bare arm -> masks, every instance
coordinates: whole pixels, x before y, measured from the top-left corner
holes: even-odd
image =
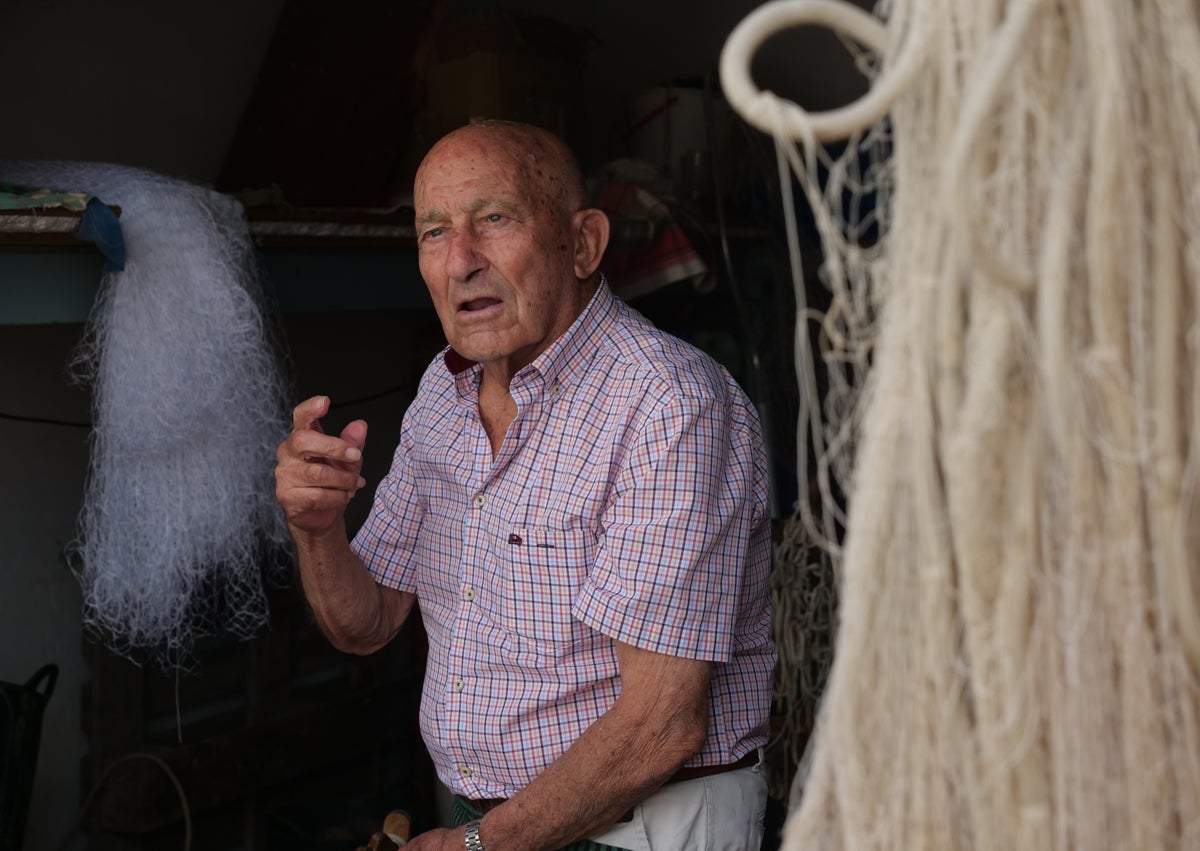
[[[338,437],[324,434],[319,418],[328,412],[330,399],[319,395],[300,404],[293,411],[293,431],[277,449],[276,496],[283,509],[296,546],[301,585],[319,627],[334,645],[345,652],[365,654],[380,648],[396,634],[414,605],[415,596],[378,585],[350,549],[344,519],[345,506],[364,483],[360,474],[367,429],[364,421],[350,422]]]
[[[558,848],[607,829],[631,808],[655,791],[703,746],[707,733],[710,663],[667,656],[618,643],[618,654],[622,683],[621,696],[554,764],[507,802],[488,813],[479,826],[484,848],[511,851],[537,851]],[[414,850],[463,848],[463,829],[430,831],[409,843]]]

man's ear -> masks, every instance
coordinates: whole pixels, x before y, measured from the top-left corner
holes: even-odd
[[[610,224],[607,216],[601,209],[589,208],[574,212],[572,219],[572,229],[575,241],[574,254],[574,266],[576,277],[580,280],[586,280],[595,272],[599,265],[609,240]]]

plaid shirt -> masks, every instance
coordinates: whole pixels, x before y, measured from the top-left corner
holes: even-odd
[[[517,413],[495,458],[476,409],[482,369],[448,348],[428,369],[405,417],[391,470],[378,487],[372,511],[352,545],[378,582],[417,594],[430,648],[421,707],[422,734],[444,784],[468,798],[508,797],[529,783],[613,703],[621,690],[614,639],[659,653],[713,661],[709,738],[691,765],[728,763],[766,743],[775,651],[769,635],[769,522],[766,463],[756,413],[736,383],[711,357],[656,329],[603,285],[571,328],[510,382]]]

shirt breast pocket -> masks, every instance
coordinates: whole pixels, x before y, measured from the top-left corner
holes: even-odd
[[[511,635],[514,660],[522,664],[545,665],[561,658],[580,637],[583,627],[572,615],[572,607],[586,580],[595,556],[596,544],[594,536],[585,529],[527,528],[506,532],[499,546],[503,574],[501,618],[504,629]]]

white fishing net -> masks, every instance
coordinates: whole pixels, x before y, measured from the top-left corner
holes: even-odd
[[[281,367],[266,319],[252,247],[240,205],[224,195],[181,181],[125,166],[63,162],[0,162],[0,179],[20,185],[86,192],[121,208],[120,222],[127,253],[124,271],[105,273],[75,363],[91,387],[93,415],[90,466],[72,557],[83,590],[84,626],[120,653],[174,665],[186,664],[197,637],[219,632],[247,638],[268,619],[263,578],[284,561],[275,557],[288,546],[287,528],[273,496],[274,449],[289,429]]]
[[[1196,368],[1200,354],[1200,20],[1193,0],[891,0],[875,9],[888,35],[872,90],[895,89],[882,118],[852,141],[840,163],[862,161],[857,143],[874,132],[889,137],[882,167],[879,241],[863,251],[848,228],[846,194],[817,172],[820,129],[764,98],[733,106],[773,122],[777,144],[818,215],[824,246],[823,280],[844,310],[825,320],[827,370],[847,376],[845,363],[870,366],[841,400],[823,399],[809,431],[820,448],[817,475],[846,488],[844,546],[819,512],[793,519],[833,554],[840,572],[837,633],[831,670],[784,834],[785,849],[1200,849],[1200,392]],[[798,367],[802,383],[820,361]]]

